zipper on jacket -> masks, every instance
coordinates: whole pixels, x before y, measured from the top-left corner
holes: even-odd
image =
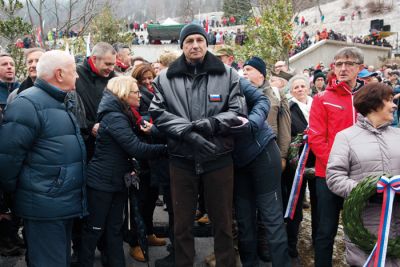
[[[344,110],[344,107],[339,105],[327,102],[324,101],[323,104],[328,105],[339,108],[339,109]]]

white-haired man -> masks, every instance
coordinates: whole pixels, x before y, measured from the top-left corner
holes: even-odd
[[[15,211],[17,215],[23,218],[27,244],[27,250],[30,266],[69,266],[70,262],[71,235],[73,218],[86,216],[86,197],[84,176],[86,155],[85,148],[75,117],[70,110],[70,102],[64,102],[68,92],[75,89],[75,82],[78,77],[74,58],[66,52],[54,50],[43,54],[37,65],[37,78],[33,87],[24,91],[13,101],[8,106],[4,113],[4,121],[0,128],[0,188],[10,192],[15,192]]]

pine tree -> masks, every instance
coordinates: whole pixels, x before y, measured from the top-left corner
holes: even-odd
[[[228,17],[233,16],[240,20],[244,21],[250,16],[251,6],[250,0],[224,0],[223,2],[223,6],[224,16],[230,18]]]
[[[23,34],[31,33],[32,29],[31,25],[27,23],[20,17],[16,15],[17,11],[23,8],[23,4],[17,0],[7,0],[9,1],[0,0],[0,11],[5,19],[0,19],[0,36],[6,40],[7,50],[11,55],[15,62],[16,76],[22,78],[26,73],[23,53],[22,49],[16,47],[15,43],[18,38],[22,38]]]
[[[288,60],[288,54],[293,45],[292,36],[292,31],[293,27],[292,20],[293,15],[291,2],[286,0],[275,0],[274,2],[267,5],[260,5],[259,10],[260,8],[261,17],[253,17],[248,20],[245,27],[246,39],[244,44],[242,47],[238,47],[238,58],[245,60],[253,56],[258,56],[264,59],[268,66],[272,66],[277,60]]]

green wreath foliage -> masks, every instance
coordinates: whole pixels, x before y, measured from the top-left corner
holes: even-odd
[[[377,237],[369,232],[364,226],[362,220],[362,213],[366,206],[369,198],[376,194],[376,185],[380,177],[381,176],[368,176],[354,188],[348,198],[344,202],[342,218],[343,220],[344,231],[351,241],[363,250],[368,254],[372,251],[377,241]],[[400,258],[400,237],[388,240],[387,257]],[[380,217],[380,214],[376,215]]]

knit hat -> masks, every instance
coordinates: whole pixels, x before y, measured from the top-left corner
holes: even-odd
[[[319,78],[321,77],[325,80],[323,81],[326,81],[326,77],[324,73],[322,71],[318,70],[317,69],[314,73],[313,78],[313,82],[315,85],[315,81]]]
[[[253,67],[259,71],[265,78],[266,74],[266,65],[264,61],[259,57],[255,56],[254,56],[248,60],[244,63],[244,66],[248,65]]]
[[[207,34],[202,26],[195,24],[191,23],[193,24],[188,24],[181,29],[179,40],[180,38],[180,47],[182,50],[184,40],[190,35],[196,34],[200,34],[203,35],[206,41],[208,47],[208,43]]]

